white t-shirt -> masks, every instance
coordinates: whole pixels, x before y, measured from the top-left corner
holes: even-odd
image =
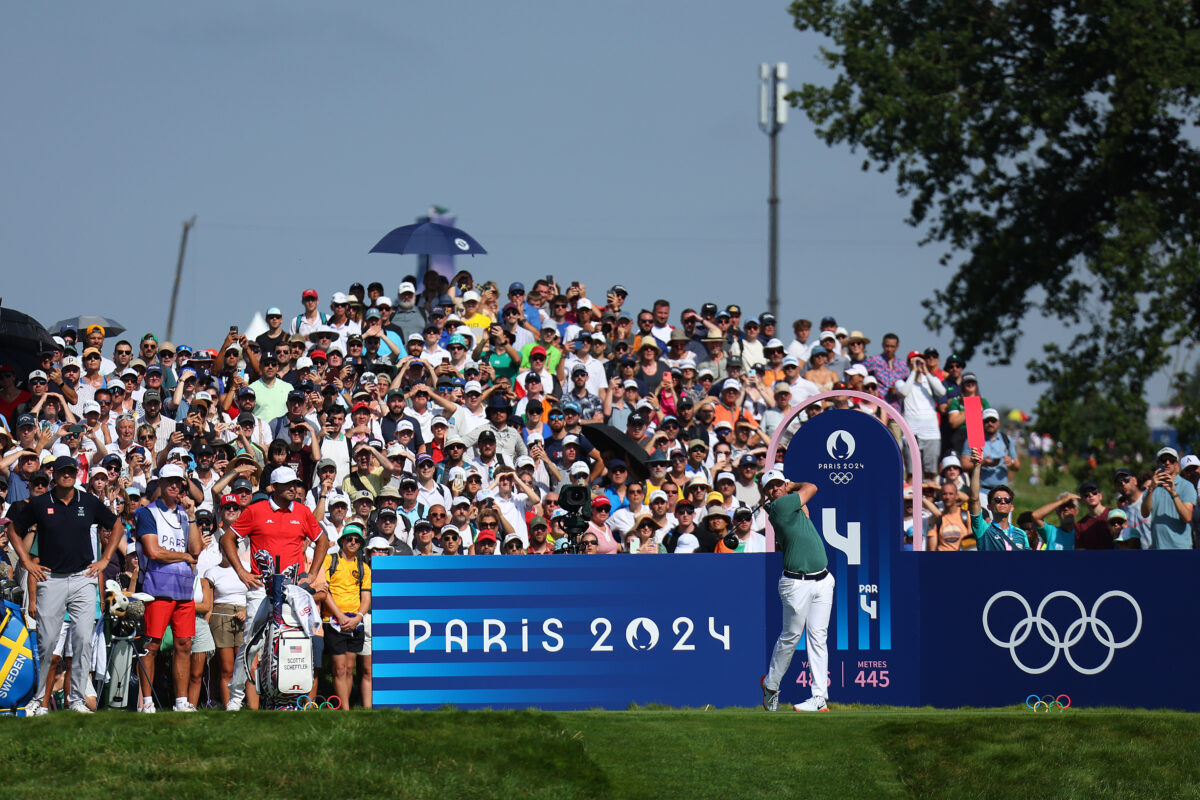
[[[520,536],[525,547],[529,546],[527,526],[525,519],[526,512],[530,505],[530,500],[526,494],[519,492],[514,492],[507,500],[501,497],[497,491],[494,490],[480,495],[494,498],[497,509],[510,524],[514,532]]]
[[[218,565],[209,566],[202,575],[204,579],[210,581],[214,588],[214,597],[213,602],[238,606],[245,606],[247,601],[247,591],[245,585],[237,575],[233,567],[222,567]]]

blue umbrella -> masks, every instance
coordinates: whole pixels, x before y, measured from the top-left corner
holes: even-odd
[[[382,238],[369,252],[376,253],[445,255],[484,254],[488,253],[473,237],[458,228],[431,222],[423,222],[404,226],[394,229]]]

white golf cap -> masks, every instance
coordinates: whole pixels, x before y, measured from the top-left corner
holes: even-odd
[[[285,485],[298,482],[300,481],[299,477],[294,469],[286,466],[275,468],[271,473],[270,482],[275,485]]]
[[[331,304],[344,304],[348,302],[348,297],[345,293],[341,292],[335,292],[331,297]]]
[[[367,549],[374,550],[386,550],[390,552],[393,548],[384,537],[376,536],[371,538],[367,544]]]
[[[416,289],[413,283],[406,281],[400,283],[398,287],[398,295],[402,295],[406,293],[416,294]]]
[[[1172,447],[1167,446],[1161,448],[1156,454],[1156,459],[1165,455],[1168,455],[1178,459],[1179,457],[1178,451]]]
[[[186,474],[184,470],[181,466],[168,464],[159,471],[159,480],[175,478],[182,480],[186,480]]]
[[[572,475],[579,474],[583,474],[585,475],[590,474],[590,470],[587,464],[581,461],[576,461],[570,466],[569,473]]]
[[[585,297],[580,299],[577,303],[577,308],[583,308],[594,309],[592,302]]]
[[[1194,454],[1190,454],[1183,457],[1180,462],[1180,469],[1185,470],[1193,466],[1200,466],[1200,457]]]
[[[714,483],[718,483],[724,480],[727,480],[731,482],[735,482],[736,480],[734,474],[730,472],[719,472],[716,477]]]
[[[479,293],[474,290],[469,290],[464,293],[463,298],[463,303],[473,301],[477,302],[481,299]]]
[[[865,366],[861,364],[854,364],[845,370],[845,375],[859,375],[865,377],[869,374]]]
[[[83,415],[94,412],[99,413],[101,409],[100,405],[96,401],[89,401],[84,403],[82,410]]]
[[[466,495],[459,495],[452,500],[451,507],[463,505],[469,506],[471,503],[471,498]]]
[[[982,419],[986,420],[991,419],[999,420],[1000,416],[998,410],[994,408],[987,408],[982,413]]]
[[[770,470],[763,475],[762,484],[765,488],[775,482],[786,482],[786,478],[780,470]]]
[[[655,489],[649,496],[647,502],[652,503],[658,500],[666,501],[668,498],[666,492],[660,489]]]
[[[945,470],[948,467],[952,466],[961,468],[962,466],[961,461],[958,456],[952,454],[946,456],[942,459],[940,464],[941,470]]]
[[[311,369],[313,365],[312,359],[307,356],[302,356],[295,361],[294,367],[298,370],[307,368]]]
[[[463,392],[468,394],[474,392],[482,394],[483,388],[480,382],[476,380],[466,381]]]
[[[385,306],[392,307],[393,303],[389,297],[382,295],[376,299],[375,304],[376,307]]]

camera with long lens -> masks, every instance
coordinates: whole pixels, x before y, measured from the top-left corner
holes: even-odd
[[[572,484],[563,487],[559,494],[559,506],[567,512],[563,519],[563,528],[566,533],[567,543],[559,552],[579,553],[578,538],[588,527],[591,521],[591,493],[588,487]]]

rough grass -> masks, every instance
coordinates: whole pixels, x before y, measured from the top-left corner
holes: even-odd
[[[1119,798],[1200,797],[1200,760],[1195,757],[1200,716],[1173,712],[1074,709],[1062,714],[1034,714],[1024,709],[939,711],[836,707],[832,713],[808,715],[741,710],[636,710],[620,712],[311,712],[159,714],[152,717],[114,711],[87,716],[63,712],[36,719],[0,719],[0,773],[5,776],[5,798],[161,797],[248,798],[372,797],[423,798],[758,798],[1017,798],[1046,797]]]

